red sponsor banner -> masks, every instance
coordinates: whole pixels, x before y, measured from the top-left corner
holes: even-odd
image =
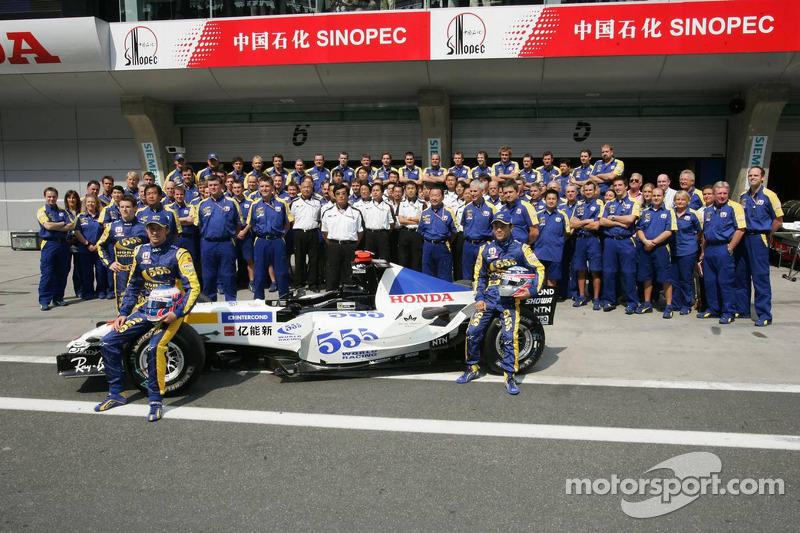
[[[431,59],[450,59],[518,57],[566,57],[788,52],[800,50],[800,33],[797,29],[797,22],[800,18],[800,2],[781,0],[732,0],[722,1],[550,6],[461,10],[441,10],[432,12]]]
[[[184,21],[112,25],[112,37],[116,54],[113,63],[114,69],[194,68],[363,62],[428,60],[430,52],[430,14],[423,11],[403,11],[390,13],[340,14]]]

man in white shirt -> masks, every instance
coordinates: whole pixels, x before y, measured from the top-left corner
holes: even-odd
[[[363,218],[360,211],[349,205],[348,200],[348,189],[344,184],[334,186],[335,205],[324,212],[321,223],[322,234],[327,244],[326,283],[326,289],[330,291],[338,289],[341,284],[348,284],[352,282],[350,262],[354,259],[357,246],[363,235],[364,230]]]
[[[664,191],[664,205],[668,208],[674,208],[674,198],[677,191],[670,187],[670,177],[666,174],[660,174],[657,178],[657,186]]]
[[[389,260],[389,231],[394,228],[395,220],[391,205],[383,200],[383,185],[374,182],[371,187],[372,200],[362,202],[358,205],[365,222],[365,237],[364,248],[374,253],[376,258]]]
[[[295,260],[294,281],[298,287],[307,287],[313,290],[317,289],[319,284],[319,232],[321,208],[321,202],[314,197],[313,190],[314,186],[312,178],[306,177],[300,185],[300,195],[293,200],[290,205],[290,210],[294,218],[294,254]]]

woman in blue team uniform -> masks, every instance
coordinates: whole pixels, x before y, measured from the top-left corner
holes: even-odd
[[[83,211],[78,217],[75,231],[75,235],[79,243],[78,248],[79,269],[82,291],[81,296],[85,301],[98,297],[105,299],[108,291],[108,277],[104,266],[99,258],[96,244],[103,232],[104,227],[100,220],[100,202],[96,196],[87,196],[84,201]]]

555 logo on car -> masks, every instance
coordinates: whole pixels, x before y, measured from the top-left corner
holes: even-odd
[[[484,54],[486,50],[485,42],[486,36],[486,26],[483,20],[478,15],[471,13],[462,13],[453,18],[450,22],[447,28],[447,38],[446,45],[448,50],[447,55],[469,55]]]

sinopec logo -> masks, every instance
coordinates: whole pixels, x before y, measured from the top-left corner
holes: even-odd
[[[148,28],[143,26],[138,26],[131,29],[126,36],[124,42],[125,51],[124,56],[126,61],[125,66],[157,65],[157,59],[158,41],[154,32]]]
[[[453,18],[450,22],[447,29],[447,40],[446,45],[448,49],[447,55],[472,55],[485,53],[486,26],[483,20],[478,16],[472,13],[463,13]]]

